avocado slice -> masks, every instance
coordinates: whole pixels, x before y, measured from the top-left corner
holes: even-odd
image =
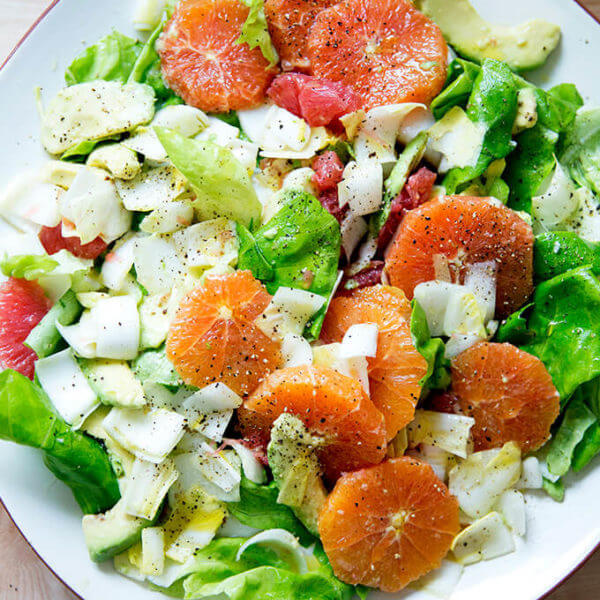
[[[277,501],[290,507],[299,519],[311,533],[318,536],[318,518],[321,508],[327,497],[327,493],[322,481],[320,464],[316,452],[322,441],[309,433],[300,419],[288,413],[283,413],[275,422],[271,431],[271,438],[267,451],[269,463],[276,483],[280,490]]]
[[[141,538],[142,530],[153,522],[126,514],[124,501],[122,498],[113,508],[102,514],[83,516],[82,527],[87,548],[91,558],[95,562],[103,562],[113,557],[138,542]]]
[[[416,7],[438,24],[447,41],[463,56],[479,62],[487,58],[503,61],[516,71],[527,71],[541,66],[558,45],[561,36],[560,27],[541,19],[535,19],[513,26],[503,26],[491,24],[481,17],[468,0],[415,0]]]
[[[56,303],[37,325],[29,334],[24,343],[35,352],[40,359],[49,356],[55,352],[62,341],[62,337],[56,327],[57,320],[62,325],[70,325],[75,322],[82,312],[82,308],[77,299],[75,294],[72,290],[68,290]]]

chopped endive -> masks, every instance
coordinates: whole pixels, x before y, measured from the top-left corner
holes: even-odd
[[[141,573],[147,576],[161,576],[164,570],[165,556],[164,530],[160,527],[148,527],[143,530],[141,535],[142,553],[142,558]]]
[[[313,347],[313,363],[318,366],[323,366],[334,370],[342,374],[358,380],[367,394],[369,394],[369,389],[368,366],[366,357],[362,356],[350,358],[342,358],[341,353],[342,343],[332,343]]]
[[[195,136],[195,139],[202,140],[208,140],[218,145],[228,147],[232,141],[238,138],[240,130],[236,127],[227,123],[216,117],[208,117],[208,126]]]
[[[140,323],[140,349],[157,348],[166,340],[171,321],[168,311],[169,294],[151,294],[144,297],[139,307]]]
[[[495,510],[501,514],[505,522],[514,533],[519,536],[524,536],[526,532],[526,518],[525,501],[522,493],[514,489],[509,489],[502,494],[495,506]]]
[[[375,212],[381,208],[383,201],[383,171],[381,165],[378,161],[366,158],[360,161],[350,161],[344,169],[342,180],[337,187],[340,208],[348,205],[353,215],[362,216]]]
[[[233,415],[233,410],[223,410],[202,415],[192,410],[187,409],[185,413],[188,423],[189,428],[201,434],[213,442],[221,443],[224,435]]]
[[[317,196],[317,191],[313,182],[313,177],[315,173],[310,167],[302,167],[293,170],[284,177],[281,189],[286,190],[300,190],[311,194]]]
[[[88,157],[86,163],[88,166],[100,168],[106,170],[115,178],[126,180],[132,179],[141,171],[141,165],[135,152],[121,144],[116,143],[104,145],[92,151]]]
[[[378,325],[374,323],[359,323],[349,327],[344,336],[341,344],[340,353],[340,358],[371,357],[375,357],[377,352],[378,329]]]
[[[255,323],[266,335],[275,339],[282,339],[288,334],[302,335],[308,321],[327,301],[320,295],[302,290],[282,286],[278,288],[270,303],[262,314],[256,318]]]
[[[132,469],[125,483],[125,492],[124,496],[125,510],[127,514],[150,520],[154,519],[168,491],[178,478],[178,474],[175,464],[170,458],[159,464],[136,458]]]
[[[234,450],[240,459],[244,475],[251,481],[255,483],[261,484],[266,482],[267,478],[265,470],[263,466],[252,451],[244,445],[241,441],[235,440],[230,440],[228,443]]]
[[[90,312],[95,323],[96,330],[95,343],[95,357],[129,360],[134,359],[138,353],[140,333],[139,326],[139,317],[136,300],[130,296],[116,296],[99,301]]]
[[[342,246],[347,259],[351,258],[354,251],[369,229],[366,221],[363,217],[355,215],[350,210],[343,219],[340,225],[342,240]]]
[[[80,365],[92,388],[98,395],[103,404],[125,408],[139,408],[145,405],[146,401],[144,391],[140,382],[134,375],[127,362],[118,360],[96,359],[80,359]]]
[[[189,201],[183,200],[173,200],[159,206],[144,218],[140,225],[140,230],[147,233],[168,234],[190,226],[193,221],[194,215],[193,209]]]
[[[529,456],[522,461],[522,471],[521,476],[515,485],[516,489],[541,489],[543,485],[543,478],[540,467],[540,462],[536,456]]]
[[[515,547],[513,538],[502,518],[497,512],[491,512],[478,520],[458,534],[452,544],[452,550],[457,560],[464,565],[472,564],[484,560],[489,560],[514,551]]]
[[[47,295],[54,303],[70,289],[75,289],[78,287],[77,282],[82,281],[87,277],[92,275],[93,261],[76,257],[68,251],[63,249],[52,255],[51,259],[59,264],[50,272],[39,277],[37,281],[44,290]]]
[[[237,456],[237,454],[230,451],[218,451],[206,443],[200,445],[201,453],[199,459],[199,470],[205,480],[204,487],[217,498],[226,501],[239,501],[239,487],[241,480],[241,462]]]
[[[285,529],[268,529],[253,536],[241,545],[236,556],[236,560],[239,560],[247,549],[253,545],[265,545],[272,549],[284,560],[290,565],[295,572],[304,573],[308,570],[306,558],[305,554],[297,538]]]
[[[131,211],[149,211],[159,208],[165,204],[186,195],[188,191],[186,181],[178,171],[171,165],[164,165],[144,170],[128,181],[116,180],[115,184],[124,207]]]
[[[156,463],[161,463],[177,444],[183,435],[185,418],[172,411],[161,409],[131,409],[113,408],[103,423],[104,427],[108,434],[138,458]]]
[[[136,239],[134,251],[134,264],[138,282],[143,285],[150,294],[165,294],[171,292],[177,279],[185,272],[184,266],[173,242],[168,236],[154,235]]]
[[[475,165],[481,152],[485,132],[485,128],[471,121],[463,110],[456,105],[429,129],[428,152],[438,152],[442,156],[438,171],[443,174],[453,168],[461,168]]]
[[[88,415],[98,407],[99,401],[94,391],[89,384],[74,357],[71,349],[67,349],[37,361],[35,366],[36,374],[42,387],[63,419],[75,429],[80,427]]]
[[[466,459],[469,447],[470,431],[476,420],[466,416],[416,409],[414,420],[407,427],[409,445],[415,445],[423,443],[431,445]]]
[[[300,335],[289,333],[284,336],[281,344],[282,368],[289,367],[312,364],[313,360],[313,356],[312,349],[308,341]]]
[[[41,139],[46,150],[51,154],[60,154],[83,141],[101,139],[135,129],[139,125],[148,123],[154,115],[154,93],[151,87],[136,83],[122,84],[115,81],[97,81],[77,84],[61,89],[49,104],[42,117],[42,126]]]
[[[42,181],[47,183],[51,183],[67,190],[71,185],[76,176],[81,170],[85,169],[86,166],[76,163],[58,160],[49,160],[42,165],[39,171],[39,176]]]
[[[217,382],[204,387],[197,391],[187,398],[183,404],[184,408],[200,413],[207,413],[233,409],[238,408],[242,403],[242,398],[225,384],[221,382]]]
[[[74,227],[73,234],[79,237],[82,244],[86,244],[101,236],[105,242],[110,243],[124,234],[130,229],[131,221],[131,215],[123,206],[117,192],[115,185],[103,170],[92,167],[86,167],[78,172],[66,193],[61,196],[59,202],[59,209],[62,216]],[[65,229],[65,223],[63,219],[63,235],[69,235],[70,231]]]
[[[513,442],[508,442],[500,449],[488,450],[474,453],[454,467],[449,474],[449,490],[458,499],[460,507],[469,517],[478,518],[488,513],[496,503],[504,491],[514,486],[519,479],[521,472],[521,453],[518,445]]]
[[[61,336],[68,344],[78,356],[86,358],[94,358],[96,355],[96,347],[97,325],[96,321],[90,310],[87,310],[82,313],[80,320],[76,323],[68,326],[63,325],[57,320],[55,325]]]
[[[452,454],[436,446],[428,444],[420,444],[420,450],[418,454],[420,458],[421,458],[431,466],[434,472],[439,479],[444,482],[446,481],[448,468],[451,463]]]
[[[443,599],[450,599],[462,575],[464,568],[461,564],[446,559],[442,561],[441,566],[415,581],[410,587],[424,591],[433,596]]]
[[[137,0],[133,17],[133,22],[136,29],[142,31],[152,31],[160,22],[163,14],[168,4],[168,0]]]
[[[537,195],[532,198],[532,214],[543,231],[550,231],[562,228],[564,223],[579,210],[579,200],[575,193],[575,185],[564,168],[557,160],[554,171],[542,184]]]
[[[483,314],[483,322],[487,323],[494,318],[496,299],[496,274],[497,266],[493,261],[477,263],[468,265],[463,285],[473,293]]]
[[[173,234],[173,241],[177,249],[191,271],[199,271],[216,266],[220,264],[233,266],[237,263],[239,243],[237,238],[235,222],[223,217],[205,221],[186,228]]]
[[[128,234],[119,240],[106,256],[101,269],[101,279],[103,284],[111,290],[117,290],[121,289],[134,262],[134,254],[135,242],[138,236],[134,234]]]

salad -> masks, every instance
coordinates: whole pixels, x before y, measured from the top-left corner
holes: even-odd
[[[70,488],[83,513],[82,531],[91,559],[170,596],[185,598],[336,600],[415,587],[448,598],[467,565],[511,553],[526,534],[526,496],[544,493],[561,502],[567,474],[585,469],[600,449],[600,109],[587,107],[570,82],[545,91],[526,80],[526,72],[542,65],[560,42],[560,28],[541,19],[509,27],[487,23],[466,0],[178,0],[139,0],[133,17],[139,40],[113,30],[74,58],[65,73],[65,87],[51,98],[40,92],[41,141],[49,159],[33,171],[17,174],[0,196],[4,235],[0,243],[0,438],[39,449],[46,467]]]

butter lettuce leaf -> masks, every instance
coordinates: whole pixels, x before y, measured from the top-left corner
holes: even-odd
[[[472,90],[467,107],[467,115],[469,119],[485,128],[485,134],[480,155],[475,166],[451,169],[444,179],[443,184],[449,194],[459,192],[471,181],[482,175],[494,160],[505,158],[513,150],[512,129],[517,111],[517,98],[518,86],[513,73],[507,65],[495,60],[487,59],[483,63]]]
[[[459,106],[465,108],[472,92],[475,81],[482,68],[477,64],[463,59],[457,58],[451,62],[448,68],[448,74],[446,84],[444,89],[432,102],[430,107],[436,120],[441,119],[449,110],[455,106]]]
[[[578,91],[575,85],[566,83],[555,86],[547,91],[537,88],[535,92],[537,104],[538,122],[544,126],[558,133],[563,133],[567,131],[575,120],[577,112],[583,105],[583,100]]]
[[[95,514],[110,509],[120,498],[119,486],[107,454],[99,443],[79,431],[73,431],[67,423],[57,414],[48,398],[41,388],[22,375],[12,370],[8,369],[0,373],[0,438],[42,450],[45,464],[55,476],[69,486],[76,500],[85,514]]]
[[[14,255],[4,257],[0,262],[0,269],[5,276],[28,280],[29,281],[34,280],[51,272],[60,264],[55,260],[46,255]]]
[[[264,0],[243,0],[250,10],[247,18],[242,28],[241,36],[236,41],[237,44],[246,43],[252,49],[259,47],[263,56],[269,63],[271,67],[277,64],[279,60],[278,54],[272,43],[268,29],[267,22],[264,10]]]
[[[185,176],[196,196],[193,205],[200,218],[205,220],[223,216],[249,227],[260,220],[262,208],[245,167],[237,160],[230,150],[206,140],[187,139],[174,131],[156,126],[155,130],[158,137],[175,167]]]
[[[600,243],[594,243],[583,239],[573,232],[548,232],[536,236],[534,251],[534,271],[537,278],[541,280],[547,280],[575,268],[585,265],[590,265],[595,275],[600,275]]]

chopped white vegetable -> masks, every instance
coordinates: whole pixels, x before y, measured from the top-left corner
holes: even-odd
[[[526,532],[526,518],[525,501],[522,493],[515,489],[511,489],[504,492],[500,497],[495,506],[495,510],[501,514],[505,522],[516,535],[523,537]]]
[[[329,368],[349,377],[351,377],[359,381],[368,395],[369,391],[368,365],[366,357],[362,356],[350,358],[342,358],[341,353],[342,343],[332,343],[325,345],[317,346],[313,347],[313,361],[316,366],[321,366]]]
[[[398,133],[398,138],[401,143],[406,145],[422,132],[427,131],[434,125],[436,121],[431,111],[425,105],[421,105],[414,109],[402,120]],[[440,154],[433,152],[425,153],[429,162],[434,165],[438,165],[441,159]]]
[[[178,473],[174,462],[169,458],[159,464],[136,458],[131,472],[126,482],[124,498],[126,514],[150,520],[154,519],[169,489],[178,478]]]
[[[133,22],[136,29],[142,31],[153,31],[158,25],[167,6],[167,0],[137,0],[133,16]]]
[[[59,209],[63,218],[68,220],[74,227],[73,234],[80,238],[82,244],[86,244],[100,236],[105,242],[109,243],[120,237],[129,230],[131,223],[131,215],[122,205],[114,184],[104,170],[91,167],[87,167],[79,171],[68,190],[59,199]],[[63,220],[63,235],[70,235]]]
[[[191,395],[184,403],[184,407],[195,410],[196,412],[205,414],[208,413],[239,408],[242,403],[242,398],[225,384],[221,382],[217,382],[202,388]]]
[[[49,160],[42,165],[39,171],[39,178],[44,182],[56,185],[66,190],[69,188],[78,173],[86,167],[77,163],[58,160]]]
[[[145,217],[140,225],[140,230],[149,233],[166,234],[174,232],[189,226],[193,222],[194,214],[193,208],[190,203],[184,200],[179,201],[173,200],[158,207]]]
[[[136,301],[130,296],[115,296],[98,302],[90,311],[96,324],[96,356],[104,358],[131,360],[137,356],[139,347],[140,333],[139,315]]]
[[[261,484],[266,482],[267,478],[264,467],[256,457],[254,453],[241,442],[236,440],[231,440],[229,443],[237,454],[241,461],[242,467],[244,474],[247,478],[255,483]]]
[[[458,561],[465,565],[472,564],[484,560],[489,560],[509,553],[515,550],[514,540],[508,528],[500,515],[496,512],[491,512],[474,523],[461,532],[454,540],[451,548]]]
[[[423,591],[431,595],[444,600],[451,598],[464,570],[463,566],[451,560],[443,560],[441,566],[422,577],[410,586]]]
[[[338,197],[340,208],[348,204],[352,213],[356,216],[361,216],[373,213],[381,208],[383,200],[383,173],[381,165],[378,161],[367,158],[358,161],[350,161],[344,169],[342,180],[338,185]]]
[[[536,456],[531,456],[524,459],[522,463],[522,473],[520,478],[514,486],[519,489],[541,489],[543,484],[543,479],[540,467],[540,462]]]
[[[585,187],[581,187],[574,192],[574,196],[577,202],[578,208],[577,212],[565,223],[565,230],[574,231],[585,240],[594,243],[600,242],[600,209],[598,205],[598,200],[591,190]]]
[[[199,133],[196,137],[196,139],[209,141],[218,145],[226,147],[239,137],[240,130],[236,127],[231,125],[216,117],[208,117],[208,126]]]
[[[282,190],[300,190],[311,194],[317,197],[317,191],[312,180],[315,173],[310,167],[303,167],[302,168],[294,169],[284,177],[282,185]]]
[[[497,266],[495,262],[485,262],[472,264],[467,267],[464,283],[464,286],[473,293],[483,314],[483,319],[486,324],[494,318],[496,299],[496,276]]]
[[[60,154],[84,140],[95,140],[132,130],[139,125],[150,122],[154,114],[154,93],[151,87],[136,83],[122,84],[118,82],[98,80],[91,82],[77,84],[61,89],[49,104],[42,118],[42,142],[49,154]]]
[[[199,467],[199,471],[206,481],[202,484],[208,492],[220,499],[226,501],[239,501],[239,487],[241,480],[241,462],[235,453],[224,451],[219,452],[208,444],[202,442],[200,446]]]
[[[239,110],[237,113],[242,128],[248,137],[254,142],[260,144],[262,140],[263,131],[265,126],[267,115],[271,109],[271,105],[267,104],[264,104],[254,109]]]
[[[365,241],[361,245],[358,251],[358,255],[356,259],[346,270],[347,275],[351,277],[368,267],[375,256],[378,248],[377,236],[369,235]]]
[[[136,176],[128,181],[120,180],[115,181],[118,193],[126,209],[132,211],[150,211],[161,207],[187,193],[187,183],[181,174],[171,165],[163,165],[142,171]]]
[[[428,151],[439,152],[442,156],[438,171],[443,174],[453,168],[461,168],[475,165],[481,152],[485,132],[485,128],[471,121],[466,114],[460,107],[456,106],[446,113],[443,118],[435,123],[429,130]]]
[[[0,253],[10,255],[28,254],[37,255],[45,255],[46,253],[36,233],[30,232],[22,233],[7,227],[7,230],[3,230],[0,239]]]
[[[470,334],[453,333],[450,337],[446,344],[444,355],[446,359],[451,359],[468,349],[477,343],[487,339],[487,335],[482,332],[480,333],[468,333]]]
[[[93,266],[93,261],[76,257],[68,251],[63,249],[51,256],[58,264],[51,272],[38,278],[38,282],[52,301],[55,302],[70,288],[76,289],[75,283],[78,277],[90,273]]]
[[[107,171],[115,178],[127,180],[134,178],[141,171],[141,165],[135,152],[121,144],[117,143],[101,146],[90,153],[86,162],[88,166],[101,168]]]
[[[204,415],[196,415],[195,418],[191,415],[194,413],[187,412],[186,416],[188,420],[188,427],[196,431],[214,442],[221,443],[224,435],[233,415],[233,410],[224,410],[222,411],[214,412]]]
[[[461,509],[469,516],[475,518],[481,517],[490,511],[504,491],[514,486],[520,477],[521,471],[521,454],[518,445],[513,442],[508,442],[500,449],[489,450],[474,453],[453,468],[449,474],[449,490],[458,500]]]
[[[423,443],[431,445],[466,459],[470,437],[470,431],[475,422],[473,418],[465,416],[417,409],[413,421],[407,425],[409,444],[414,445]]]
[[[275,339],[283,339],[289,333],[301,336],[309,319],[322,308],[326,301],[322,296],[302,290],[282,286],[278,288],[270,303],[262,314],[257,317],[255,321],[256,325],[268,336]]]
[[[85,358],[94,358],[96,354],[97,323],[90,310],[83,312],[81,317],[78,323],[67,326],[62,325],[57,319],[54,324],[62,337],[74,351],[78,355]]]
[[[164,571],[165,555],[165,549],[164,530],[160,527],[147,527],[142,530],[141,542],[142,546],[142,564],[141,571],[144,575],[157,576],[161,575]]]
[[[532,214],[544,230],[553,230],[557,228],[575,214],[579,207],[578,197],[574,194],[575,190],[575,185],[568,174],[557,160],[554,172],[541,185],[537,195],[532,198]]]
[[[168,313],[168,302],[170,297],[169,293],[164,295],[148,295],[143,298],[139,307],[140,323],[140,349],[158,348],[165,340],[167,336],[171,321],[170,315]]]
[[[99,401],[95,393],[91,387],[74,357],[70,348],[45,358],[39,359],[35,365],[36,374],[42,387],[63,419],[75,429],[79,428],[88,415],[98,407]]]
[[[173,234],[173,241],[182,258],[192,270],[203,270],[220,264],[234,266],[237,262],[239,245],[236,230],[236,223],[226,218],[222,217],[199,223]]]
[[[104,427],[107,433],[138,458],[155,463],[161,463],[177,444],[183,435],[185,421],[184,417],[172,411],[163,409],[141,410],[113,408],[103,422]]]
[[[340,358],[371,357],[375,357],[377,352],[378,330],[378,325],[374,323],[359,323],[351,326],[346,332],[343,338],[340,350]]]
[[[340,227],[342,239],[342,245],[347,259],[350,259],[355,249],[368,230],[368,225],[364,218],[349,211],[344,217],[341,223]]]
[[[312,349],[309,343],[303,336],[289,333],[284,336],[281,344],[282,368],[312,364],[313,358]]]
[[[435,474],[441,481],[445,482],[447,478],[447,471],[451,456],[452,454],[436,446],[424,443],[420,445],[419,457],[429,464],[430,464]]]
[[[112,249],[106,256],[101,269],[101,279],[103,284],[111,290],[117,290],[121,289],[134,262],[134,254],[135,242],[138,236],[134,234],[129,234],[118,241]]]
[[[134,254],[134,264],[138,282],[146,288],[150,294],[168,294],[174,286],[175,281],[183,274],[185,270],[174,244],[169,237],[153,235],[143,238],[138,238],[135,243]]]
[[[268,529],[255,535],[242,544],[237,552],[236,559],[239,561],[245,551],[250,547],[254,545],[265,545],[277,552],[292,568],[295,572],[304,573],[308,570],[306,558],[297,538],[285,529]]]

